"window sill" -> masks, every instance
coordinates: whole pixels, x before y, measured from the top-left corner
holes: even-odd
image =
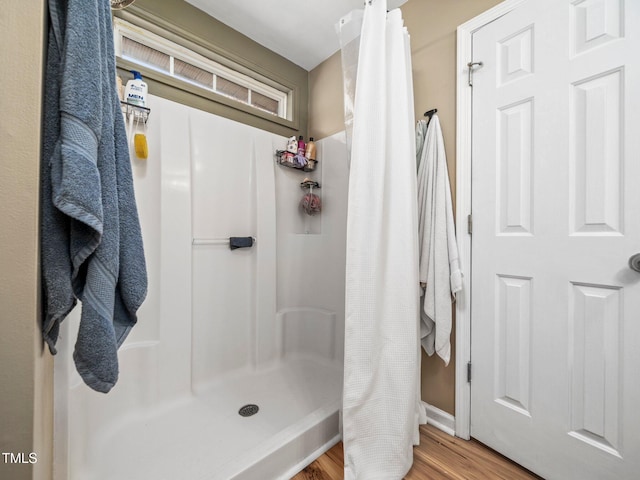
[[[294,120],[289,120],[273,115],[219,94],[189,84],[162,73],[118,57],[116,63],[122,77],[124,71],[136,70],[140,71],[149,86],[149,93],[199,109],[275,133],[285,136],[291,136],[299,132],[299,121],[294,110]],[[123,76],[123,83],[126,84],[128,77]],[[294,88],[294,96],[297,93]]]

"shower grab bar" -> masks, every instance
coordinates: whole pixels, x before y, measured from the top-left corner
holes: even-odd
[[[193,238],[192,245],[229,245],[230,241],[229,237],[224,238]],[[253,246],[257,241],[256,237],[251,237]]]

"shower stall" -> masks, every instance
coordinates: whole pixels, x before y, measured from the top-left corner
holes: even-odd
[[[150,157],[144,161],[132,158],[134,180],[149,273],[149,291],[136,326],[119,352],[120,376],[118,384],[107,396],[87,389],[76,372],[71,357],[78,326],[78,307],[63,324],[55,370],[55,455],[54,476],[55,480],[236,480],[288,478],[339,440],[343,366],[345,236],[348,175],[344,133],[318,141],[319,169],[312,175],[322,185],[323,213],[312,218],[299,211],[302,173],[277,166],[273,152],[284,147],[286,138],[149,95],[150,118],[146,127]],[[253,247],[229,250],[229,236],[255,237]]]

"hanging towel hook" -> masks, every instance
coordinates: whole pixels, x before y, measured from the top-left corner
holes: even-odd
[[[438,110],[437,109],[433,109],[424,113],[424,116],[429,118],[427,119],[430,121],[434,114],[436,114]]]

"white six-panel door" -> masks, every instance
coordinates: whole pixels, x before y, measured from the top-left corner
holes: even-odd
[[[640,251],[640,0],[531,0],[473,34],[473,60],[485,63],[473,76],[472,211],[473,215],[471,321],[473,379],[471,385],[471,435],[546,478],[564,480],[640,479],[640,274],[628,268],[628,257]]]

